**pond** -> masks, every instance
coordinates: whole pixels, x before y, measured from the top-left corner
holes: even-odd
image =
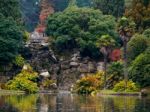
[[[57,94],[46,94],[26,95],[1,95],[0,98],[0,112],[150,112],[150,99],[149,97],[145,98],[141,98],[133,96],[85,96],[67,93],[61,93]]]

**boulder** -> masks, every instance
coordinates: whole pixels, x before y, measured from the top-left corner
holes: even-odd
[[[88,65],[86,64],[80,64],[80,66],[78,68],[79,72],[84,73],[88,73]]]
[[[97,69],[96,68],[96,64],[93,62],[94,63],[90,62],[88,64],[88,72],[93,73],[94,71],[95,73]]]
[[[44,71],[46,72],[42,72],[41,71],[40,76],[46,77],[50,77],[50,75],[48,71]]]
[[[103,67],[104,63],[103,62],[99,62],[98,64],[97,62],[97,71],[103,71],[105,69]]]
[[[74,62],[70,62],[70,66],[73,67],[77,67],[79,64],[80,63]]]

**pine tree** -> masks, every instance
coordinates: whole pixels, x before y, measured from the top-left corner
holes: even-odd
[[[0,13],[7,18],[8,17],[12,17],[15,21],[20,22],[21,22],[21,14],[19,5],[19,1],[17,0],[0,0]]]

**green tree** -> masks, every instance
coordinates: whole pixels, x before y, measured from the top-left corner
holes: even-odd
[[[75,48],[79,48],[81,52],[81,54],[93,57],[97,57],[99,54],[98,49],[95,44],[97,40],[97,34],[100,38],[102,36],[100,35],[108,34],[112,36],[112,37],[116,37],[115,26],[115,18],[109,15],[103,15],[100,10],[96,10],[89,8],[78,8],[77,6],[74,6],[67,8],[65,11],[53,14],[54,15],[49,16],[47,24],[47,29],[46,31],[48,36],[50,36],[53,40],[54,46],[61,51],[63,50]]]
[[[111,62],[109,66],[108,67],[107,74],[108,72],[107,85],[110,90],[111,89],[113,88],[116,83],[122,80],[123,80],[123,62],[122,61],[118,61],[116,62]]]
[[[0,0],[0,13],[2,14],[7,18],[8,17],[12,17],[15,21],[20,22],[21,22],[21,14],[19,5],[19,1],[17,0]]]
[[[0,15],[0,63],[2,64],[6,64],[10,62],[12,62],[12,61],[18,53],[19,50],[22,44],[22,33],[19,26],[17,26],[17,23],[11,18],[5,18],[4,16]]]
[[[144,36],[150,39],[150,28],[148,29],[146,29],[143,33]]]
[[[111,52],[111,49],[114,45],[115,47],[115,41],[111,36],[107,35],[103,35],[97,40],[97,44],[96,42],[97,46],[101,49],[100,50],[102,53],[104,57],[104,73],[105,71],[104,80],[104,88],[106,88],[106,84],[107,72],[107,66],[109,53]]]
[[[125,87],[127,87],[128,78],[127,63],[127,44],[132,36],[134,32],[135,24],[134,22],[129,20],[128,18],[124,17],[123,17],[119,20],[118,25],[118,32],[123,43],[123,53],[124,67],[124,73],[125,83]]]
[[[129,71],[129,75],[133,81],[139,84],[140,84],[141,88],[142,87],[150,86],[150,47],[143,53],[142,53],[137,57],[136,58],[131,65]]]
[[[148,40],[145,36],[137,34],[135,35],[134,35],[128,43],[127,48],[128,57],[127,55],[128,59],[128,62],[130,62],[134,60],[138,55],[142,53],[147,49],[148,45]]]
[[[109,14],[115,16],[115,17],[119,17],[123,15],[125,6],[125,1],[123,0],[93,0],[95,8],[99,9],[105,14]]]
[[[141,32],[145,29],[148,28],[149,28],[150,24],[150,0],[132,0],[132,4],[130,8],[128,10],[127,8],[125,12],[125,16],[126,16],[132,19],[136,24],[136,29]]]

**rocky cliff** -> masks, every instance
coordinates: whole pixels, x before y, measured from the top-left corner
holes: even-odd
[[[94,73],[98,71],[103,69],[102,67],[102,63],[96,61],[91,59],[88,57],[81,57],[79,52],[77,51],[79,50],[75,50],[68,52],[66,52],[59,54],[55,52],[55,53],[48,47],[50,46],[43,46],[42,44],[36,43],[32,43],[26,48],[28,48],[30,53],[29,52],[30,56],[28,59],[28,62],[34,69],[35,70],[40,73],[44,71],[48,71],[50,74],[51,79],[56,80],[58,85],[59,89],[68,90],[71,86],[73,84],[81,77],[85,75],[90,73]]]

